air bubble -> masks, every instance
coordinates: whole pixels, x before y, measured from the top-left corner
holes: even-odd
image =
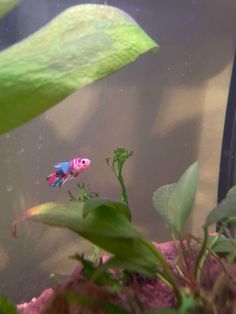
[[[23,147],[22,149],[21,149],[16,153],[19,155],[21,155],[24,151]]]
[[[6,139],[9,139],[11,136],[8,132],[5,136]]]
[[[13,189],[12,185],[7,185],[6,187],[6,191],[9,192],[11,192]]]

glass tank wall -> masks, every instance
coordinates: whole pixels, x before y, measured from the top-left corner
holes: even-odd
[[[197,159],[200,163],[199,187],[194,214],[188,222],[188,229],[197,233],[209,209],[216,203],[221,145],[225,113],[235,46],[236,28],[236,0],[164,0],[107,0],[105,4],[116,6],[130,14],[140,25],[160,46],[158,54],[147,53],[120,71],[81,90],[32,121],[0,137],[0,168],[1,173],[0,196],[0,294],[7,295],[17,302],[34,296],[53,283],[48,279],[51,272],[61,275],[69,274],[75,263],[67,257],[76,252],[88,251],[90,246],[69,231],[26,222],[20,226],[17,240],[10,235],[9,227],[13,219],[21,214],[27,209],[40,203],[51,201],[68,201],[68,189],[76,194],[76,181],[71,181],[58,190],[50,189],[45,179],[54,164],[80,155],[92,159],[92,165],[84,174],[79,175],[78,182],[87,182],[100,196],[118,199],[120,191],[112,172],[106,165],[105,158],[110,155],[115,147],[126,147],[135,152],[125,167],[125,175],[134,222],[140,231],[153,240],[161,241],[170,239],[167,227],[154,210],[151,199],[154,191],[163,184],[175,182],[184,170]],[[70,6],[83,3],[95,3],[104,4],[104,1],[46,0],[23,0],[20,5],[0,21],[0,48],[4,49],[36,31],[63,10]]]

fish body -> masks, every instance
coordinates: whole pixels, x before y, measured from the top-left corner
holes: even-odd
[[[82,158],[78,157],[71,160],[72,161],[57,163],[54,167],[56,170],[52,173],[48,175],[47,180],[50,186],[54,188],[59,188],[67,181],[77,177],[79,174],[83,172],[90,166],[91,162],[90,160],[86,158]]]

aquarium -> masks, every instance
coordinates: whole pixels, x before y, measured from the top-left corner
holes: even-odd
[[[32,108],[32,119],[25,118],[25,124],[12,122],[16,116],[24,115],[24,107],[17,107],[17,100],[11,116],[4,117],[4,110],[0,111],[5,128],[0,136],[0,165],[1,173],[0,196],[1,200],[0,239],[0,295],[7,296],[17,303],[27,301],[41,293],[45,288],[55,286],[55,278],[65,278],[75,267],[76,261],[67,257],[77,253],[91,254],[92,244],[67,229],[26,222],[17,228],[17,239],[9,232],[13,220],[24,215],[27,209],[49,202],[69,202],[71,195],[79,195],[78,183],[88,185],[93,196],[118,200],[120,196],[120,186],[106,160],[116,148],[123,147],[134,153],[126,161],[122,172],[129,199],[133,222],[137,230],[149,240],[161,242],[171,240],[171,233],[165,220],[155,211],[152,200],[153,193],[162,185],[176,182],[184,171],[195,161],[199,162],[198,190],[193,211],[185,229],[198,235],[207,215],[217,202],[217,195],[223,133],[235,50],[236,4],[235,0],[181,0],[177,1],[145,0],[114,0],[98,1],[62,0],[22,0],[10,11],[0,19],[0,48],[2,52],[38,31],[57,16],[72,6],[84,4],[100,4],[108,7],[113,6],[123,11],[127,19],[140,27],[155,44],[121,66],[103,75],[102,70],[100,79],[90,83],[86,70],[81,74],[84,84],[80,90],[71,90],[64,96],[64,87],[58,74],[58,100],[48,106],[33,96],[35,90],[25,98],[33,109],[39,102],[42,109],[37,116]],[[78,157],[89,159],[92,163],[84,172],[57,188],[50,187],[46,179],[57,163],[69,161]],[[50,36],[42,37],[42,46],[50,53],[56,41],[51,31]],[[34,49],[32,64],[44,56],[38,41],[39,51],[32,43],[26,49]],[[31,82],[30,76],[27,83],[19,73],[14,86],[24,86],[29,89]],[[43,77],[43,67],[35,66],[32,71]],[[4,93],[3,82],[0,69],[0,94]],[[95,51],[90,49],[87,58],[93,60]],[[8,59],[14,68],[16,54]],[[44,96],[50,102],[51,96],[49,88]],[[59,73],[56,60],[51,70]],[[67,66],[76,55],[75,51],[68,59]],[[4,71],[4,64],[0,55],[0,63]],[[12,98],[16,92],[13,85],[12,92]],[[70,80],[73,86],[76,75]],[[63,52],[58,50],[58,60]],[[67,19],[68,26],[74,21]],[[93,66],[88,70],[96,73]],[[27,73],[27,59],[24,67]],[[66,42],[67,38],[60,38]]]

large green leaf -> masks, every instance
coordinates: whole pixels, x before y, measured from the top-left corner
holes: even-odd
[[[121,261],[129,263],[135,262],[141,269],[145,269],[143,273],[151,275],[155,274],[160,264],[160,261],[155,249],[152,244],[144,240],[141,235],[134,228],[127,217],[127,212],[123,210],[125,204],[106,200],[98,202],[97,200],[91,200],[85,203],[81,202],[72,202],[68,205],[56,203],[49,203],[43,204],[28,210],[23,218],[16,219],[13,225],[13,233],[15,233],[16,225],[26,219],[54,226],[63,227],[70,229],[102,248],[112,253]]]
[[[205,225],[208,226],[212,224],[214,224],[224,219],[231,219],[232,217],[232,222],[236,215],[236,186],[235,186],[230,189],[225,199],[220,203],[211,211],[207,217]]]
[[[197,185],[198,167],[198,163],[193,163],[184,173],[176,184],[172,184],[163,186],[156,191],[153,196],[153,202],[155,207],[160,214],[176,232],[181,232],[192,209],[194,203]]]
[[[122,11],[111,6],[89,4],[72,7],[62,13],[45,27],[25,40],[0,53],[0,86],[1,90],[0,97],[0,134],[18,126],[54,105],[75,91],[101,78],[107,76],[133,61],[140,55],[151,49],[157,48],[157,44],[134,22],[132,18]]]
[[[0,0],[0,17],[4,16],[7,13],[22,1],[20,0]]]

